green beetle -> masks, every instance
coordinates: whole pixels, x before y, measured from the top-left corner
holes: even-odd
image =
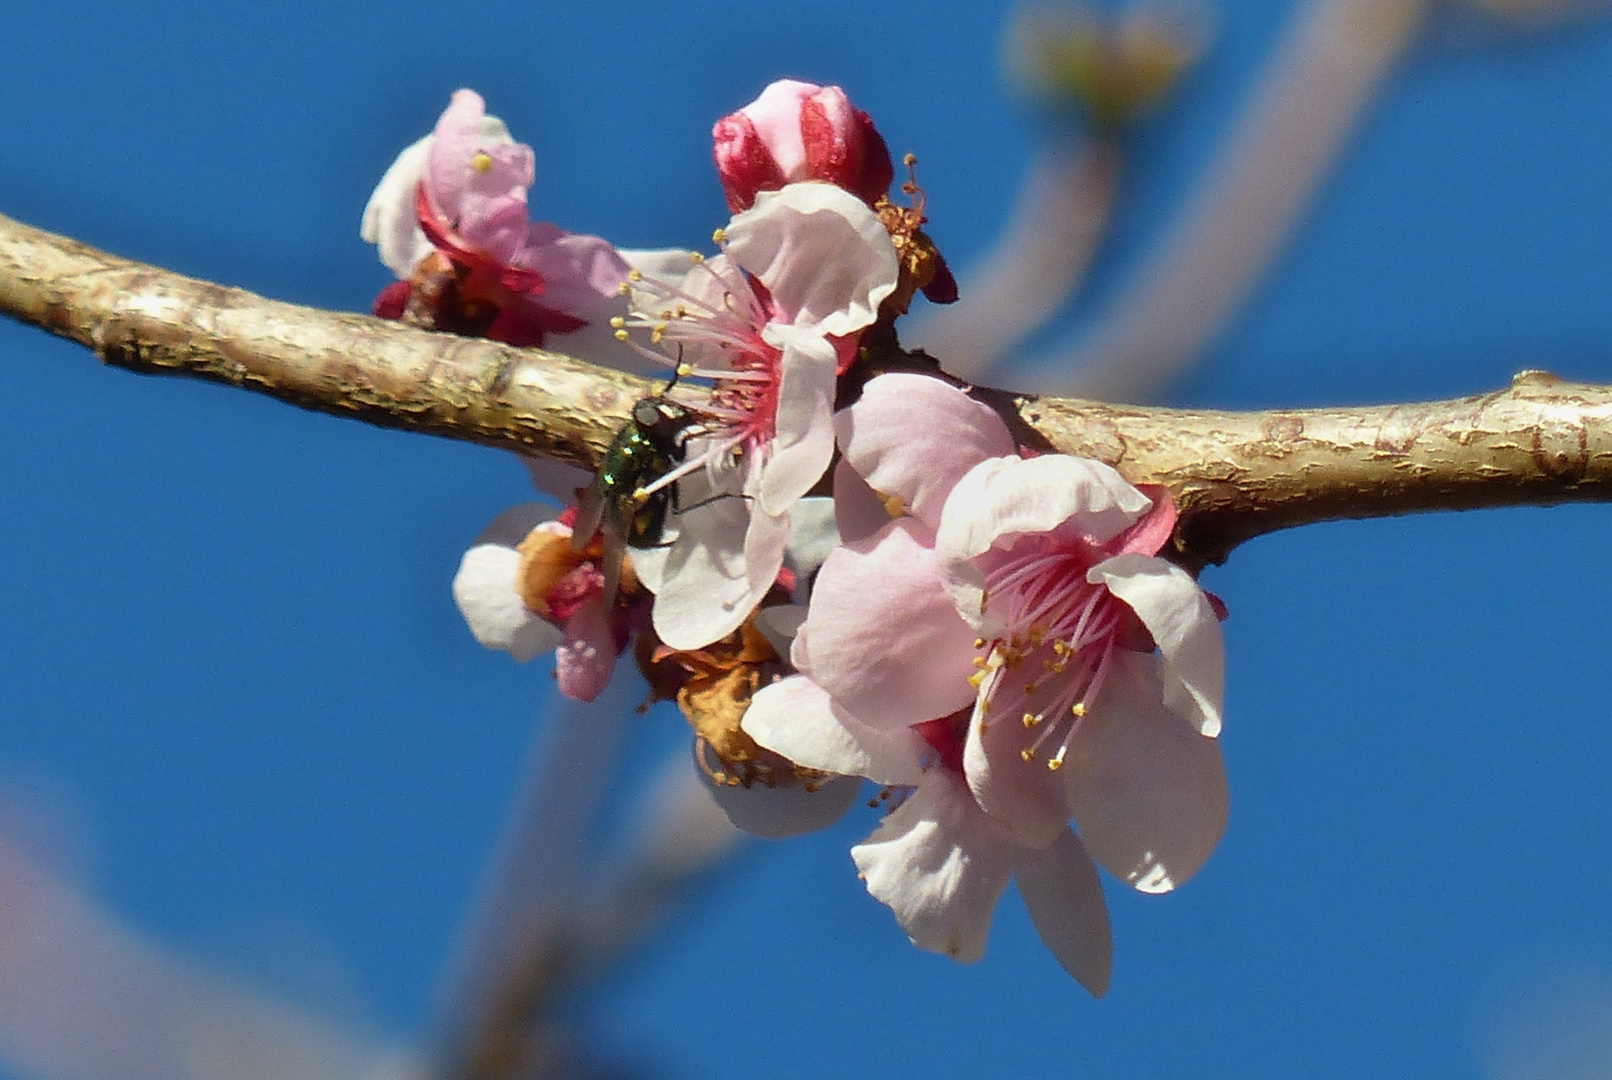
[[[642,398],[634,405],[632,417],[616,434],[605,454],[591,486],[582,496],[573,536],[574,548],[584,549],[596,530],[603,530],[606,605],[613,602],[625,547],[651,548],[660,544],[668,511],[677,509],[676,484],[669,484],[647,493],[643,489],[664,477],[683,461],[686,439],[695,432],[696,422],[685,408],[662,396]]]

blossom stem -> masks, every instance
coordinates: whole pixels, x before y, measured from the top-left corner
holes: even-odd
[[[327,312],[273,301],[113,256],[0,216],[0,313],[86,345],[112,366],[149,374],[183,374],[254,390],[305,408],[594,468],[639,399],[654,394],[661,384],[550,352],[432,333],[356,314]],[[1277,529],[1329,520],[1487,507],[1612,501],[1612,386],[1570,383],[1542,372],[1523,372],[1506,389],[1462,399],[1416,404],[1242,412],[1148,408],[978,390],[974,395],[999,409],[1022,443],[1107,462],[1133,483],[1166,485],[1180,509],[1175,555],[1189,567],[1223,559],[1240,542]]]

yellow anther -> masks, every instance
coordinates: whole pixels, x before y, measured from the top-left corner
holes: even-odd
[[[609,321],[611,326],[616,329],[623,329],[625,326],[625,318],[621,316],[614,316]]]
[[[987,672],[982,670],[974,673],[969,676],[967,682],[977,691],[987,676]]]
[[[632,282],[637,282],[642,281],[644,276],[641,271],[636,268],[629,269],[628,280]]]
[[[727,242],[728,236],[725,228],[718,228],[712,233],[713,242],[720,245]]]
[[[625,341],[629,340],[629,334],[627,330],[623,329],[618,329],[614,331],[614,336],[617,340],[625,342]]]
[[[484,152],[478,152],[472,159],[471,163],[475,172],[484,174],[490,171],[493,163],[491,156]]]
[[[1035,714],[1028,712],[1024,712],[1022,719],[1022,723],[1026,729],[1033,729],[1039,722],[1039,718]]]
[[[1047,767],[1049,771],[1055,772],[1061,769],[1064,763],[1064,758],[1061,750],[1058,755],[1051,759],[1047,763]]]
[[[676,369],[676,374],[680,377],[686,377],[692,374],[694,369],[692,365],[687,363],[682,363]]]
[[[1035,747],[1028,747],[1020,751],[1021,760],[1027,763],[1034,762],[1036,755]]]
[[[978,637],[974,640],[973,647],[977,649],[983,648],[986,644],[985,639],[981,637]]]
[[[618,288],[618,294],[622,296],[630,296],[632,291],[631,285],[627,282],[624,281]]]
[[[975,656],[971,661],[974,667],[983,669],[988,667],[988,661],[984,657]]]
[[[699,252],[691,252],[690,254],[691,262],[696,265],[702,264],[705,260],[705,256]]]
[[[1084,717],[1087,713],[1087,705],[1083,702],[1077,702],[1071,706],[1071,714],[1077,718]]]
[[[669,327],[668,323],[663,322],[655,325],[652,329],[651,338],[651,343],[659,343],[663,338],[665,333]]]

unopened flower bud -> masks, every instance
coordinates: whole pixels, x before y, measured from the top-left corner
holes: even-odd
[[[751,207],[758,192],[779,189],[792,182],[821,181],[837,185],[872,205],[890,186],[894,173],[888,149],[867,113],[854,108],[842,88],[781,79],[768,86],[754,102],[718,121],[713,129],[714,155],[730,210],[737,212]]]

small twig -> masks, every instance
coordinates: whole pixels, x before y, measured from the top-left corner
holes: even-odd
[[[1281,528],[1326,520],[1377,517],[1415,512],[1612,499],[1612,387],[1566,383],[1544,373],[1523,373],[1507,389],[1483,396],[1422,404],[1247,412],[1169,410],[978,391],[1014,424],[1022,442],[1110,462],[1134,483],[1163,483],[1174,493],[1180,509],[1179,554],[1188,565],[1220,560],[1242,540]],[[0,311],[92,347],[107,363],[141,372],[187,374],[250,388],[311,409],[547,457],[591,469],[637,398],[655,384],[562,355],[428,333],[365,317],[296,307],[130,262],[0,217]]]

